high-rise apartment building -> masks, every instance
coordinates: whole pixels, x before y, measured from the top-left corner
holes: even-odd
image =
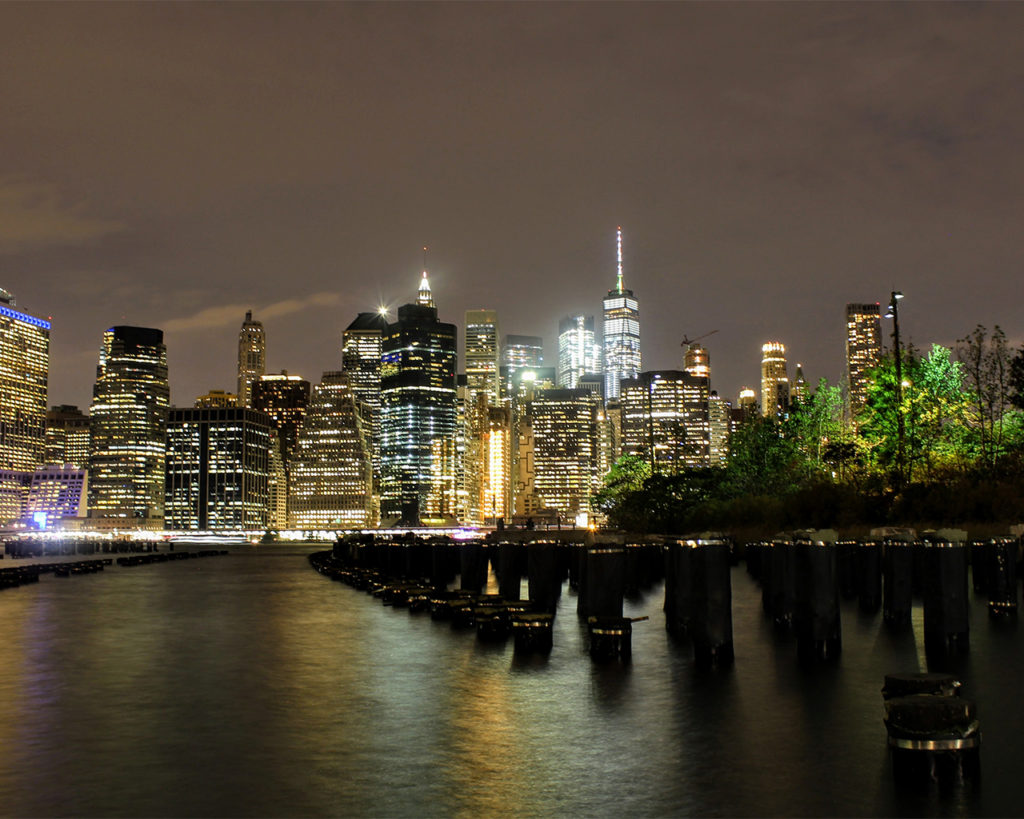
[[[165,502],[166,431],[169,394],[166,351],[162,330],[129,326],[115,326],[104,332],[90,412],[89,518],[109,520],[113,525],[139,528],[163,528]]]
[[[763,417],[782,415],[789,411],[790,397],[790,390],[784,344],[777,342],[768,342],[762,345],[761,380],[761,410]]]
[[[289,492],[289,521],[292,528],[311,530],[359,529],[372,526],[377,522],[373,491],[371,453],[358,402],[344,372],[325,372],[319,385],[315,387],[298,434],[297,446],[292,461]]]
[[[262,530],[268,528],[269,490],[268,484],[271,437],[271,420],[266,414],[249,408],[233,407],[199,407],[195,408],[171,408],[167,428],[166,528],[180,530]]]
[[[598,413],[600,397],[585,389],[548,389],[535,391],[528,410],[530,434],[532,438],[532,486],[537,509],[555,509],[563,522],[573,522],[581,513],[590,513],[590,497],[601,481],[598,472],[599,446]]]
[[[456,380],[457,332],[455,325],[439,322],[425,270],[416,303],[399,307],[397,322],[389,324],[382,340],[381,379],[381,519],[436,521],[452,518],[455,511],[457,396]]]
[[[81,412],[77,406],[67,405],[59,405],[51,408],[46,415],[46,449],[44,463],[54,465],[67,465],[80,469],[86,469],[88,464],[90,439],[90,421],[89,416]]]
[[[558,387],[574,389],[585,374],[601,374],[601,347],[595,342],[594,321],[593,316],[578,315],[562,318],[559,323],[557,375]]]
[[[879,303],[867,304],[846,304],[846,352],[848,400],[851,411],[855,413],[865,405],[869,380],[867,374],[881,362],[881,344],[880,307]]]
[[[291,375],[286,370],[278,374],[265,374],[252,384],[251,406],[271,417],[273,427],[277,430],[280,450],[286,473],[290,468],[290,460],[296,444],[298,431],[303,419],[310,396],[311,388],[310,382],[296,375]]]
[[[641,369],[640,332],[638,302],[632,291],[623,287],[623,275],[622,230],[620,226],[617,230],[617,274],[616,287],[608,292],[603,304],[603,330],[604,396],[606,400],[618,399],[620,392],[620,383],[623,379],[634,378]]]
[[[45,424],[47,409],[50,330],[51,322],[17,309],[14,296],[0,288],[0,469],[30,473],[43,463],[45,452]]]
[[[251,391],[253,383],[265,374],[266,345],[264,328],[261,322],[252,319],[252,311],[247,311],[239,333],[238,356],[238,386],[237,391],[238,405],[242,407],[252,406],[252,396]]]
[[[637,378],[624,381],[621,399],[622,454],[641,458],[651,466],[652,473],[675,474],[686,468],[708,466],[711,460],[711,431],[709,415],[709,383],[707,378],[680,371],[643,371]]]

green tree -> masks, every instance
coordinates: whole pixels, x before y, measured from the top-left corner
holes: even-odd
[[[962,366],[970,398],[969,426],[976,436],[979,454],[983,462],[990,465],[1006,452],[1006,428],[1007,414],[1011,406],[1011,385],[1012,362],[1004,331],[996,324],[990,336],[986,327],[979,324],[972,333],[957,342],[957,357]]]
[[[902,365],[903,379],[898,404],[894,360],[891,356],[872,372],[866,404],[857,417],[858,428],[872,463],[888,474],[894,488],[934,474],[941,467],[964,466],[968,460],[966,448],[966,414],[970,397],[963,387],[963,370],[960,363],[952,360],[950,349],[934,344],[928,355],[922,358],[912,347],[903,351]],[[898,429],[901,414],[904,427],[902,455],[900,451]]]
[[[852,445],[852,434],[844,419],[842,392],[838,386],[830,385],[823,377],[816,388],[804,400],[794,403],[789,416],[783,425],[783,434],[792,438],[802,458],[801,468],[805,477],[827,476],[831,478],[839,476],[835,474],[837,464],[845,465],[846,457],[851,454],[849,450],[841,449],[843,444]]]
[[[620,528],[633,528],[637,523],[636,496],[642,492],[644,484],[651,475],[650,465],[643,459],[637,456],[625,455],[617,460],[604,478],[602,487],[591,496],[592,507],[606,516],[611,525]]]
[[[801,476],[800,456],[795,440],[785,435],[783,423],[773,416],[752,418],[739,427],[730,439],[730,453],[722,483],[722,492],[729,496],[785,494],[798,484]]]

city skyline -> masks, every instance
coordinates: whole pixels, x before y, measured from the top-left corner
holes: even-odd
[[[813,386],[821,376],[837,383],[844,370],[844,305],[886,301],[890,290],[902,290],[901,335],[919,345],[952,344],[979,323],[1003,326],[1014,348],[1024,340],[1014,300],[1021,172],[1015,158],[1022,131],[1021,67],[1013,34],[1024,19],[1019,5],[684,4],[291,6],[6,5],[0,9],[0,40],[13,80],[0,87],[9,118],[0,168],[0,282],[29,314],[52,317],[50,403],[87,406],[100,336],[111,325],[155,327],[165,331],[173,403],[184,406],[211,389],[234,390],[238,323],[248,309],[267,329],[267,371],[292,371],[311,381],[340,366],[340,334],[359,313],[409,302],[421,245],[430,245],[431,283],[442,320],[456,321],[468,310],[497,309],[503,333],[542,336],[551,363],[559,317],[596,314],[615,271],[614,226],[629,232],[628,280],[642,305],[644,369],[681,369],[681,340],[719,331],[705,342],[713,363],[712,388],[733,401],[741,386],[756,386],[760,344],[779,339]]]

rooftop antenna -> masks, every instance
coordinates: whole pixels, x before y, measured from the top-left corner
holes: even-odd
[[[623,290],[623,265],[622,242],[622,229],[620,225],[617,228],[617,291],[621,293]]]

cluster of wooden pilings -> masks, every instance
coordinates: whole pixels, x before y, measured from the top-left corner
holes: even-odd
[[[114,564],[115,558],[96,558],[86,560],[34,563],[2,568],[0,572],[0,590],[38,582],[41,575],[50,574],[55,577],[64,578],[97,573]],[[200,550],[191,552],[153,553],[133,554],[116,558],[116,563],[120,567],[130,567],[228,554],[228,550]]]
[[[633,619],[623,617],[623,598],[651,585],[661,577],[660,544],[591,544],[539,539],[527,542],[501,539],[456,542],[446,537],[420,538],[414,537],[382,538],[367,535],[340,539],[332,551],[313,554],[309,561],[322,574],[373,594],[385,604],[413,612],[428,611],[433,619],[450,621],[454,629],[474,629],[481,640],[499,641],[512,637],[518,652],[546,652],[552,649],[554,619],[564,583],[577,593],[577,614],[588,626],[589,650],[595,660],[629,661]],[[497,579],[497,594],[485,594],[489,566]],[[527,581],[527,597],[522,599],[523,579]]]
[[[111,540],[80,537],[64,537],[57,539],[33,537],[16,537],[2,541],[4,554],[12,558],[30,558],[77,555],[91,555],[99,553],[148,553],[157,551],[158,547],[157,541],[135,541],[128,539]]]
[[[1017,536],[968,541],[964,532],[952,529],[926,533],[919,537],[907,531],[884,531],[862,540],[842,540],[833,530],[784,533],[768,541],[746,544],[747,571],[761,582],[763,610],[780,632],[793,632],[801,659],[829,661],[841,653],[840,598],[857,600],[860,610],[871,615],[882,609],[885,624],[892,629],[910,628],[912,607],[915,597],[923,602],[925,647],[930,666],[940,668],[969,651],[968,580],[970,567],[975,591],[989,594],[989,614],[997,619],[1017,615],[1017,579],[1022,547]]]
[[[917,536],[905,530],[884,530],[862,540],[843,540],[832,530],[783,533],[769,540],[738,545],[727,535],[713,533],[640,542],[551,539],[547,533],[498,533],[486,539],[460,542],[447,538],[352,536],[340,539],[333,550],[310,558],[319,571],[379,596],[388,605],[429,611],[435,619],[449,619],[456,628],[474,627],[482,640],[516,636],[519,650],[549,650],[552,624],[564,582],[577,594],[576,613],[587,624],[590,653],[595,660],[630,660],[633,619],[623,616],[623,600],[665,578],[664,622],[671,635],[691,643],[697,667],[725,668],[734,662],[730,568],[745,558],[748,572],[761,583],[763,610],[778,631],[795,637],[798,658],[808,663],[833,662],[842,652],[840,601],[855,599],[866,614],[882,610],[885,623],[892,629],[910,628],[913,600],[923,600],[926,645],[930,666],[938,668],[969,650],[967,569],[972,565],[975,590],[989,594],[991,616],[1008,618],[1016,613],[1020,541],[1013,536],[969,543],[963,533],[951,529]],[[483,594],[490,566],[497,580],[497,595]],[[528,594],[522,595],[522,579],[528,580]]]

